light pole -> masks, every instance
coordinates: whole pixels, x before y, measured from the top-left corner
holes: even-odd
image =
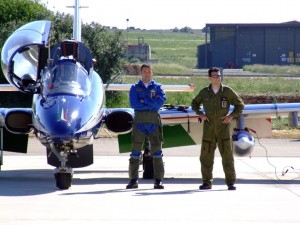
[[[128,18],[126,19],[127,25],[126,32],[127,36],[126,41],[127,39],[127,47],[126,50],[127,48],[126,53],[126,57],[128,60],[128,25],[129,19]]]

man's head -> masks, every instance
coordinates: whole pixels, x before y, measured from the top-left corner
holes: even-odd
[[[216,67],[213,67],[208,70],[208,74],[211,78],[213,72],[219,72],[220,74],[220,69]]]
[[[151,66],[152,65],[147,64],[143,64],[141,67],[141,78],[144,83],[149,83],[152,79],[153,74],[153,70]]]
[[[213,85],[219,85],[221,82],[221,78],[220,80],[221,76],[220,69],[216,67],[213,67],[209,69],[208,72],[208,77],[212,84]]]

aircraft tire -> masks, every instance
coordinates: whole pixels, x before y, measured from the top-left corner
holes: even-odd
[[[152,156],[147,156],[145,157],[144,155],[143,160],[143,179],[153,179],[154,175],[153,163],[153,159]]]
[[[55,175],[56,181],[56,185],[59,189],[64,190],[68,189],[70,186],[71,188],[72,176],[70,173],[58,173],[56,174]]]

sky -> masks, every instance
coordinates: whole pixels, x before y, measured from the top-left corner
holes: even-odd
[[[80,5],[87,8],[80,9],[81,18],[84,23],[89,23],[93,21],[97,22],[104,26],[115,27],[122,29],[129,27],[133,27],[143,29],[172,29],[176,27],[180,29],[187,26],[193,29],[202,29],[207,23],[279,23],[296,20],[300,22],[300,4],[299,0],[150,0],[146,1],[140,0],[80,0]],[[74,6],[75,0],[40,0],[40,2],[45,3],[50,10],[68,13],[73,15],[74,9],[65,6]]]

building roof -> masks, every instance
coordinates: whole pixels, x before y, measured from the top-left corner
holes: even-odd
[[[281,23],[216,23],[212,24],[210,23],[206,24],[206,27],[285,27],[289,26],[296,27],[300,27],[300,22],[295,20],[294,21],[290,21]]]

